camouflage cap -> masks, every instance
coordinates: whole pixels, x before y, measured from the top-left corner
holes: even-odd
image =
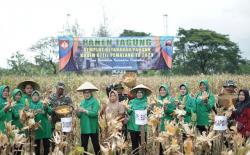
[[[115,90],[118,89],[124,89],[124,88],[121,83],[118,83],[113,85]]]
[[[58,82],[56,87],[59,88],[60,88],[64,89],[65,87],[65,86],[64,82]]]
[[[223,87],[231,87],[229,86],[237,87],[235,81],[231,80],[227,80],[224,84]]]

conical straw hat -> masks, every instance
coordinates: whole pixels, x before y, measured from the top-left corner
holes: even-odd
[[[98,88],[91,83],[90,82],[86,82],[84,83],[76,90],[80,92],[85,90],[89,90],[98,91]]]
[[[146,86],[142,84],[141,84],[139,85],[138,85],[131,90],[130,92],[134,95],[135,95],[138,89],[144,89],[146,92],[147,97],[148,96],[153,92],[150,90],[151,89]]]
[[[39,84],[32,80],[26,80],[18,84],[17,88],[21,89],[23,91],[26,85],[29,84],[33,87],[34,90],[40,90],[40,88]]]

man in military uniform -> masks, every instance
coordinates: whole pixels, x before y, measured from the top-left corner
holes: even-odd
[[[230,80],[229,80],[224,83],[223,88],[220,94],[219,95],[218,101],[219,107],[223,107],[225,110],[232,106],[233,105],[235,105],[238,95],[237,97],[237,87],[234,81]]]
[[[58,116],[55,112],[54,110],[59,106],[65,105],[72,106],[72,101],[70,97],[65,95],[65,91],[64,93],[65,88],[65,84],[62,82],[58,82],[56,88],[56,92],[52,94],[49,98],[49,102],[50,104],[53,109],[52,118],[52,128],[54,129],[56,123],[62,121],[60,120],[61,116]]]

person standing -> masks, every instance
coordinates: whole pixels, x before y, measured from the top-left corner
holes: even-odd
[[[147,125],[144,125],[144,131],[141,130],[141,125],[136,124],[136,112],[138,111],[142,111],[147,110],[147,96],[148,96],[152,93],[150,89],[147,87],[141,84],[132,89],[131,92],[135,97],[134,99],[129,102],[129,106],[127,112],[129,116],[127,127],[130,134],[132,144],[132,148],[133,154],[139,154],[138,150],[137,150],[139,146],[142,142],[141,141],[142,137],[141,136],[142,132],[145,132],[145,140],[146,142]]]
[[[230,107],[235,105],[236,103],[236,101],[238,97],[237,87],[234,81],[232,80],[228,80],[224,83],[223,88],[221,92],[218,96],[218,107],[221,107],[226,110]]]
[[[60,120],[62,116],[60,116],[57,114],[56,114],[54,110],[58,107],[61,106],[65,105],[70,106],[72,106],[72,99],[68,96],[65,94],[65,84],[62,82],[58,82],[56,86],[56,92],[50,95],[48,99],[50,104],[50,106],[52,109],[52,116],[51,114],[52,120],[52,130],[54,130],[55,126],[56,123],[62,121]],[[72,116],[72,113],[71,113],[66,116]]]
[[[181,84],[179,87],[180,94],[178,98],[179,104],[186,112],[185,116],[184,117],[184,123],[190,123],[191,121],[192,114],[193,110],[193,99],[190,94],[188,84],[184,83],[185,84]]]
[[[9,92],[10,90],[9,86],[3,85],[1,86],[0,87],[0,132],[5,133],[6,128],[5,127],[5,122],[9,122],[12,121],[12,114],[13,112],[10,101],[7,100],[9,96]]]
[[[23,127],[23,125],[20,120],[20,111],[24,109],[25,105],[24,101],[23,103],[21,99],[22,97],[22,91],[19,89],[15,89],[12,93],[12,97],[15,102],[15,106],[14,104],[13,109],[12,124],[14,125],[19,129],[21,130]]]
[[[210,90],[209,87],[208,82],[207,80],[203,80],[199,82],[199,87],[200,91],[197,94],[195,98],[195,105],[194,110],[197,116],[197,126],[196,126],[200,132],[201,133],[205,131],[206,133],[210,124],[209,121],[209,114],[212,110],[214,106],[215,102],[215,98],[213,94]]]
[[[36,146],[35,147],[35,153],[36,155],[40,155],[40,145],[41,141],[43,142],[44,154],[44,155],[48,155],[49,154],[50,146],[50,139],[52,135],[52,131],[51,124],[48,118],[48,115],[51,115],[52,111],[51,107],[46,103],[46,101],[40,99],[40,93],[37,91],[33,91],[32,96],[31,94],[32,100],[29,106],[30,110],[33,110],[35,113],[35,122],[40,122],[40,126],[35,132],[35,142]]]
[[[98,113],[100,108],[100,105],[96,98],[93,96],[93,92],[99,90],[93,84],[89,82],[86,82],[80,86],[77,90],[78,92],[82,92],[83,93],[84,99],[81,101],[80,106],[77,110],[77,115],[80,119],[81,137],[81,144],[85,151],[89,150],[88,149],[88,142],[89,138],[91,138],[92,144],[96,155],[98,155],[100,154],[99,133],[98,117]]]
[[[232,112],[234,113],[232,114],[237,123],[238,130],[243,136],[247,138],[250,137],[250,102],[249,91],[245,89],[241,89],[239,92],[237,102],[235,106],[236,110],[236,111]]]

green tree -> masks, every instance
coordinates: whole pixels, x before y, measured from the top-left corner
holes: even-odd
[[[31,63],[29,62],[28,61],[24,56],[24,55],[19,52],[21,51],[18,51],[9,58],[11,59],[7,59],[7,62],[10,67],[10,73],[14,74],[23,75],[30,73],[30,69]]]
[[[197,29],[193,29],[187,30],[180,28],[177,34],[177,40],[174,45],[175,45],[175,51],[173,59],[174,69],[173,67],[173,72],[179,74],[194,74],[205,73],[203,74],[221,73],[225,72],[228,73],[236,73],[239,69],[239,65],[241,61],[241,55],[238,45],[230,40],[228,35],[224,35],[210,30]]]
[[[149,36],[152,34],[148,33],[142,32],[137,32],[133,30],[130,30],[124,29],[122,33],[121,32],[120,37],[133,36]]]
[[[35,56],[35,60],[36,64],[37,65],[41,67],[39,70],[41,71],[45,69],[47,70],[47,73],[51,73],[56,74],[57,72],[57,67],[59,56],[58,50],[59,52],[58,42],[57,38],[53,37],[45,37],[45,38],[38,40],[35,44],[31,46],[30,50],[37,53],[37,56]],[[46,68],[43,68],[44,67]]]
[[[241,74],[250,74],[250,60],[244,59],[246,60],[241,61],[241,64],[239,66],[240,69],[238,73]]]
[[[58,41],[57,37],[52,37],[46,37],[39,40],[33,44],[30,48],[30,50],[37,53],[37,54],[35,57],[35,62],[37,66],[41,66],[38,69],[41,75],[42,74],[57,74],[58,69],[59,55],[59,48]],[[77,19],[73,25],[70,25],[68,22],[64,29],[62,33],[63,35],[67,35],[75,37],[79,37],[83,34],[79,24],[78,25]]]

